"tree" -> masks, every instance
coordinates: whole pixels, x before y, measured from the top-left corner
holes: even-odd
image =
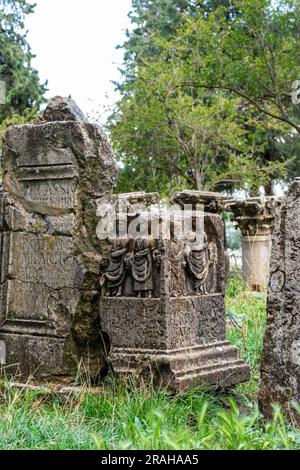
[[[118,47],[124,49],[124,64],[122,70],[125,81],[132,79],[137,66],[142,65],[145,59],[153,58],[159,56],[161,50],[158,44],[153,41],[153,36],[158,35],[167,39],[172,37],[183,22],[184,14],[194,14],[197,10],[198,0],[132,0],[132,9],[128,15],[135,27],[132,31],[126,31],[127,39],[123,45]],[[123,88],[119,83],[118,88]]]
[[[29,4],[26,0],[0,0],[0,80],[4,81],[6,85],[6,103],[0,107],[0,126],[5,119],[10,122],[15,120],[19,121],[21,116],[25,114],[28,119],[34,115],[38,110],[40,105],[44,100],[43,96],[46,90],[46,86],[40,83],[37,71],[32,67],[31,63],[33,56],[31,52],[30,47],[26,40],[26,33],[24,24],[24,20],[26,16],[34,11],[34,5]]]

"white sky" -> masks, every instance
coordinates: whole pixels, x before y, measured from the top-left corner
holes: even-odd
[[[131,0],[35,0],[36,6],[35,13],[27,17],[26,26],[28,30],[27,39],[36,57],[33,62],[33,66],[39,71],[41,81],[48,80],[49,91],[47,97],[58,95],[66,96],[71,95],[84,112],[96,116],[103,113],[103,109],[115,101],[117,96],[110,81],[121,79],[117,68],[122,64],[123,52],[115,49],[116,45],[123,43],[125,38],[125,30],[130,27],[130,22],[127,16],[131,6]]]

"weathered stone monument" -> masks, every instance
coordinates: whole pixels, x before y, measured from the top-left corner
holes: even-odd
[[[79,368],[93,379],[100,373],[105,361],[105,337],[100,333],[98,308],[99,298],[99,266],[108,246],[104,241],[100,245],[96,235],[96,227],[98,220],[96,216],[97,203],[109,201],[116,174],[116,168],[111,149],[105,136],[98,127],[87,122],[73,100],[56,97],[49,104],[37,124],[10,127],[5,134],[2,164],[3,170],[3,190],[0,194],[1,263],[0,320],[0,339],[6,346],[6,374],[12,374],[18,372],[26,379],[31,376],[40,381],[68,381],[75,377]]]
[[[178,205],[180,210],[170,217],[169,238],[165,229],[162,216],[158,214],[158,236],[154,237],[152,229],[153,219],[147,212],[130,211],[126,228],[140,217],[140,223],[145,229],[146,236],[132,236],[129,229],[127,234],[113,240],[109,264],[102,280],[102,295],[100,301],[101,330],[108,335],[111,347],[108,361],[114,373],[121,378],[131,376],[151,378],[157,383],[178,391],[183,391],[194,385],[225,387],[249,379],[249,367],[238,357],[237,349],[225,340],[226,327],[224,297],[224,225],[219,213],[221,206],[221,198],[219,194],[185,191],[174,195],[173,203]],[[178,227],[184,218],[190,219],[192,232],[185,232],[183,239],[176,237]],[[197,219],[202,222],[200,238],[195,236]],[[129,196],[130,200],[147,199],[147,194]],[[196,203],[205,209],[200,215],[195,212]],[[124,211],[120,218],[123,224],[126,219]],[[189,204],[188,212],[182,209]]]
[[[269,281],[269,268],[271,252],[271,241],[275,218],[275,209],[280,203],[280,199],[273,197],[257,198],[253,197],[245,200],[236,200],[228,202],[225,206],[226,209],[234,213],[234,221],[241,232],[242,236],[241,240],[242,244],[242,269],[244,280],[251,289],[260,291],[266,289]]]
[[[30,378],[39,382],[72,383],[78,374],[86,374],[87,380],[96,381],[108,364],[118,376],[141,376],[180,391],[195,385],[225,387],[249,379],[249,367],[238,357],[237,349],[225,340],[224,275],[224,225],[221,217],[222,197],[216,193],[189,191],[175,194],[170,207],[162,213],[157,208],[158,194],[135,193],[113,196],[112,190],[116,177],[116,165],[106,137],[98,127],[88,122],[72,100],[56,97],[50,103],[36,124],[10,127],[5,134],[3,150],[3,189],[0,194],[1,281],[0,292],[0,343],[7,354],[0,371],[9,375],[19,374],[24,381]],[[120,214],[116,227],[121,235],[108,240],[113,218],[112,208],[115,204]],[[182,224],[191,223],[180,238]],[[154,219],[157,232],[152,232]],[[132,225],[137,230],[132,237]],[[99,232],[105,235],[99,240]],[[202,208],[199,216],[198,205]]]
[[[300,402],[300,178],[296,178],[289,187],[287,198],[277,210],[276,224],[273,235],[270,275],[267,306],[268,319],[264,342],[259,399],[262,411],[266,417],[270,417],[272,413],[272,403],[278,403],[282,405],[286,413],[299,421],[299,415],[293,411],[292,402]]]

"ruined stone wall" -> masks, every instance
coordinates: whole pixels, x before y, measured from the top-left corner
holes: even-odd
[[[106,137],[98,127],[87,122],[73,100],[56,97],[49,104],[37,124],[10,127],[4,137],[3,160],[3,190],[0,195],[1,265],[0,322],[0,341],[4,341],[6,346],[6,374],[20,372],[25,379],[31,375],[38,380],[73,380],[80,364],[88,376],[96,377],[104,366],[105,342],[99,327],[98,311],[99,291],[99,270],[108,245],[104,242],[100,244],[96,236],[96,203],[109,201],[116,176],[116,168],[111,149]]]

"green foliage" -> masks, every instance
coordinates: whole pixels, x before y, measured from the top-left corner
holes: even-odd
[[[26,33],[24,27],[24,20],[26,16],[34,11],[34,5],[32,5],[25,0],[0,0],[0,80],[4,81],[6,85],[6,103],[0,106],[0,123],[2,124],[5,119],[14,119],[17,114],[21,116],[31,111],[37,111],[41,103],[44,101],[43,96],[46,90],[45,86],[40,84],[37,71],[31,65],[31,61],[33,57],[29,45],[26,40]]]
[[[171,9],[169,0],[133,2],[132,21],[138,26],[129,34],[125,46],[124,82],[118,88],[122,96],[111,115],[108,125],[115,150],[120,163],[120,175],[117,191],[143,190],[157,189],[165,193],[185,187],[199,189],[222,189],[243,188],[255,196],[262,185],[270,192],[270,182],[285,178],[294,160],[282,152],[278,143],[291,137],[291,128],[297,129],[290,95],[292,84],[299,74],[297,46],[297,30],[294,24],[299,15],[295,5],[275,7],[270,0],[235,2],[175,2]]]
[[[276,151],[281,155],[283,159],[287,161],[288,176],[290,180],[300,175],[300,157],[299,159],[300,151],[300,136],[295,131],[286,136],[282,139],[278,139],[276,143]],[[298,105],[298,109],[294,111],[298,111],[294,113],[298,120],[300,121],[300,105]]]
[[[17,114],[19,113],[14,113],[12,114],[8,117],[3,120],[0,124],[0,142],[1,140],[4,132],[7,127],[13,125],[21,125],[32,122],[35,120],[36,116],[36,111],[35,109],[31,110],[30,109],[26,109],[22,115]]]
[[[298,449],[300,444],[300,431],[287,423],[278,406],[274,405],[274,416],[272,422],[263,422],[257,406],[256,398],[259,376],[259,364],[266,317],[265,312],[265,294],[257,295],[244,291],[242,283],[231,279],[226,296],[227,312],[232,314],[239,328],[228,320],[228,338],[239,347],[245,359],[251,366],[252,376],[249,384],[240,385],[230,392],[209,392],[202,389],[194,389],[182,395],[173,396],[163,389],[158,390],[149,385],[131,383],[130,387],[125,384],[108,381],[98,394],[91,393],[88,389],[76,398],[70,398],[64,403],[57,398],[43,393],[31,392],[22,393],[8,388],[3,383],[0,389],[0,449],[133,449],[161,450],[168,449],[220,449],[245,450]]]
[[[33,109],[32,110],[26,109],[22,115],[17,114],[19,113],[14,113],[5,119],[1,122],[0,123],[0,155],[1,157],[2,148],[1,144],[4,133],[8,126],[15,125],[21,125],[32,122],[36,119],[36,111],[37,110]],[[0,166],[0,177],[2,177],[2,170]]]
[[[241,234],[240,230],[236,228],[231,220],[229,219],[230,220],[225,220],[226,234],[226,248],[230,249],[231,250],[237,250],[241,249]]]
[[[111,120],[110,130],[116,153],[122,164],[118,190],[125,192],[129,190],[156,189],[167,192],[185,187],[200,189],[212,189],[219,180],[234,179],[242,186],[246,180],[256,190],[274,170],[274,163],[263,167],[253,153],[253,149],[261,146],[253,140],[249,146],[249,136],[245,127],[246,116],[240,123],[240,100],[228,98],[219,92],[210,97],[207,104],[205,97],[186,93],[186,91],[178,89],[178,80],[161,58],[161,62],[144,67],[139,73],[139,78],[126,85],[126,96],[118,104],[118,108]],[[254,118],[249,117],[247,126],[253,125]]]

